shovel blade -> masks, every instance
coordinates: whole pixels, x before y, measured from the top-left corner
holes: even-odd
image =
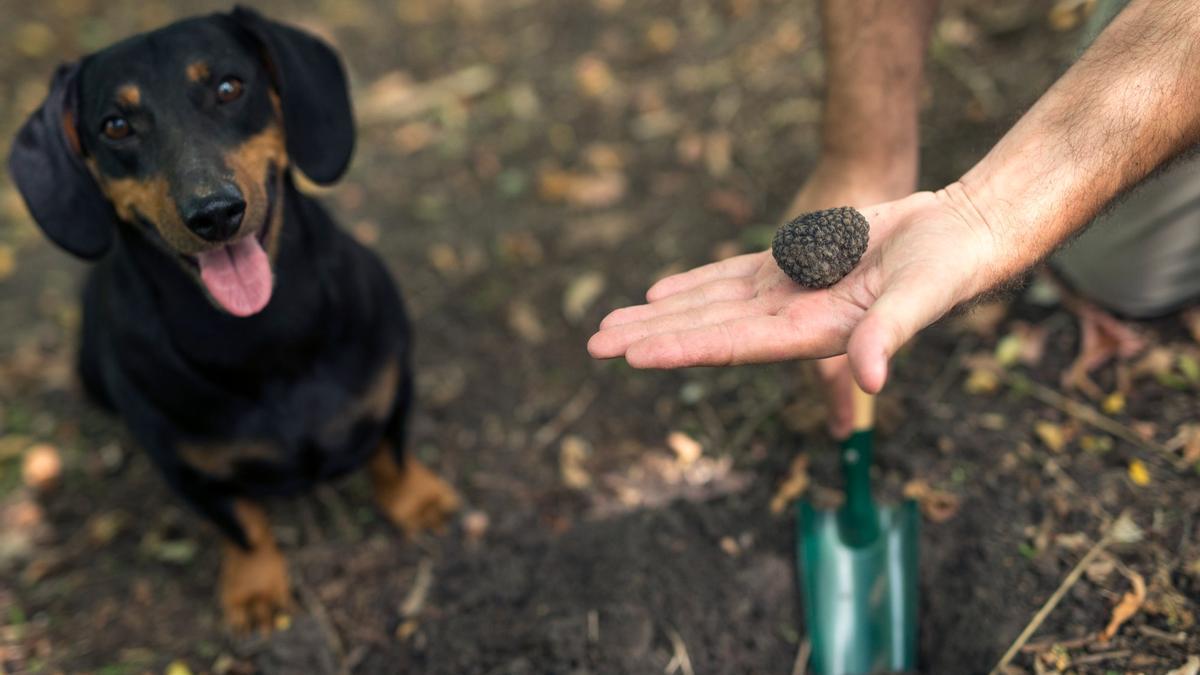
[[[916,662],[918,534],[919,517],[916,506],[912,501],[899,505],[878,508],[878,535],[868,541],[848,536],[837,512],[816,510],[808,502],[801,502],[798,516],[800,532],[797,555],[809,636],[812,644],[811,672],[821,675],[861,675],[884,672],[914,670]]]

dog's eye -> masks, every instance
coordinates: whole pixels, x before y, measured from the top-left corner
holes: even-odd
[[[124,117],[114,116],[104,120],[102,124],[102,131],[107,138],[114,140],[120,140],[126,138],[132,133],[132,129],[128,121]]]
[[[217,97],[220,103],[227,103],[237,99],[243,94],[243,84],[241,80],[235,77],[226,77],[220,81],[217,87]]]

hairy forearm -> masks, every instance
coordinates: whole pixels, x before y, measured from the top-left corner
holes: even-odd
[[[902,173],[908,182],[915,183],[918,153],[918,118],[924,56],[927,50],[930,26],[938,0],[822,0],[821,10],[826,60],[826,90],[822,132],[822,161],[852,165],[858,168],[874,167],[884,172]]]
[[[1083,56],[1019,121],[979,164],[941,194],[982,222],[996,246],[989,268],[982,270],[972,294],[983,292],[1037,262],[1090,221],[1105,205],[1164,163],[1200,141],[1200,11],[1191,0],[1134,0]]]

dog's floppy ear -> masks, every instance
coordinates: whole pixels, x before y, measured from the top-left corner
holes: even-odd
[[[265,18],[253,10],[237,6],[230,16],[261,43],[270,73],[281,99],[288,153],[294,163],[305,175],[316,183],[327,184],[336,181],[346,170],[354,147],[355,131],[345,71],[335,51],[325,42],[310,34]]]
[[[85,259],[94,259],[103,255],[112,243],[115,218],[111,207],[84,163],[77,130],[76,82],[79,69],[78,63],[59,66],[53,77],[47,98],[22,126],[12,146],[8,160],[9,170],[34,219],[49,238],[67,251]]]

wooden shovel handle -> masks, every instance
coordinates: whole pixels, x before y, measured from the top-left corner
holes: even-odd
[[[853,430],[857,432],[870,430],[874,427],[875,409],[875,397],[863,391],[855,384],[853,386],[854,395],[853,400]]]

